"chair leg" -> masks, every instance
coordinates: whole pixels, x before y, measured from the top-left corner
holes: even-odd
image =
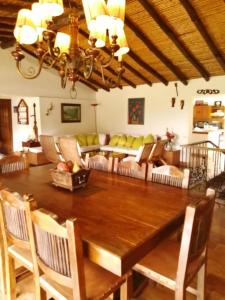
[[[5,272],[5,264],[4,249],[0,246],[1,247],[0,250],[0,291],[2,295],[6,295],[6,286],[5,275],[6,277]]]
[[[181,287],[183,288],[176,289],[175,292],[175,300],[186,300],[186,291],[185,287]]]
[[[129,276],[126,281],[120,288],[120,300],[127,300],[131,299],[132,295],[132,289],[133,291],[132,282],[133,281],[132,276]]]
[[[197,277],[197,289],[198,293],[197,296],[197,300],[204,300],[205,298],[205,281],[206,273],[205,271],[206,267],[204,263],[203,265],[199,271]]]
[[[15,263],[13,258],[8,255],[8,253],[6,253],[5,256],[5,262],[6,280],[7,298],[9,300],[15,300],[16,298],[16,280],[15,267]]]

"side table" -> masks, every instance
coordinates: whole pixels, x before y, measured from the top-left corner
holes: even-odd
[[[170,165],[179,166],[180,162],[180,150],[172,150],[170,151],[164,150],[163,154],[163,158],[166,162],[166,163]]]

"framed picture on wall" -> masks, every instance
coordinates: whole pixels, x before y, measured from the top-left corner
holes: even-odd
[[[66,103],[62,103],[61,106],[61,122],[64,123],[81,122],[81,104],[74,104]]]
[[[128,124],[144,125],[144,108],[145,98],[129,98],[128,101]]]

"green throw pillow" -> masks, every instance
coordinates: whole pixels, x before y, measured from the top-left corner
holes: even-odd
[[[94,145],[99,145],[99,136],[100,135],[96,134],[94,140]]]
[[[85,135],[79,134],[81,135],[76,135],[75,137],[77,140],[80,146],[86,146],[87,144],[87,142],[86,135]]]
[[[112,138],[110,140],[109,145],[112,146],[116,146],[120,137],[121,136],[116,135],[112,136]]]
[[[154,142],[154,136],[152,134],[148,134],[150,135],[145,136],[143,142],[143,144],[152,143]]]
[[[123,135],[119,137],[118,144],[117,145],[121,147],[124,147],[126,144],[126,137],[127,136]]]
[[[91,134],[89,135],[87,135],[87,144],[88,146],[93,145],[94,145],[95,135]]]
[[[127,137],[127,141],[126,142],[125,147],[130,148],[131,148],[135,138],[132,136],[128,135]]]
[[[135,138],[132,145],[132,148],[136,148],[137,149],[141,146],[143,145],[143,136],[141,136],[136,138]]]

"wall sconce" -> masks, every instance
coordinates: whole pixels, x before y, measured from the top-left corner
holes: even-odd
[[[54,108],[53,103],[50,103],[49,107],[48,107],[46,112],[46,116],[49,116],[50,113],[53,109]]]
[[[181,111],[183,109],[184,105],[184,100],[182,100],[180,101],[180,105]]]

